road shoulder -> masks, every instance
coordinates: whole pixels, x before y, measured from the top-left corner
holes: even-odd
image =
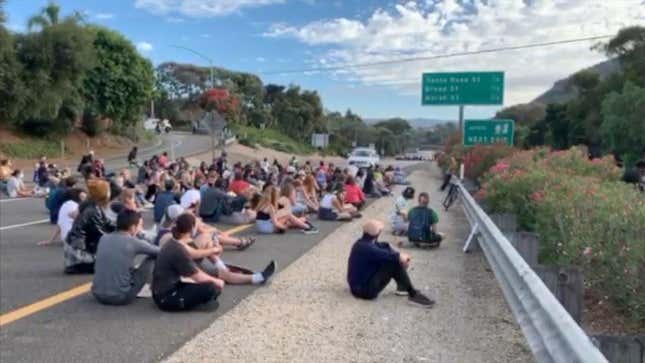
[[[384,361],[473,362],[521,362],[533,361],[524,339],[503,299],[500,290],[482,255],[461,253],[461,245],[468,231],[468,223],[458,205],[448,212],[441,213],[440,229],[448,234],[447,241],[437,250],[405,249],[413,258],[410,275],[417,288],[429,293],[438,301],[434,309],[420,309],[407,304],[405,298],[394,296],[394,284],[390,284],[376,301],[363,301],[352,298],[345,282],[347,256],[354,240],[359,237],[361,220],[343,225],[306,254],[277,275],[270,286],[255,292],[168,358],[169,362],[199,361],[278,362]],[[434,167],[414,172],[411,178],[418,191],[430,192],[432,206],[437,210],[440,201],[438,171]],[[364,213],[366,217],[386,220],[393,202],[392,198],[383,198],[372,204]],[[394,241],[387,228],[382,239]]]

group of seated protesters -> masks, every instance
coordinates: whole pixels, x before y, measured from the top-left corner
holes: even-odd
[[[135,181],[127,168],[107,175],[91,153],[86,155],[79,166],[86,187],[80,189],[77,178],[69,176],[52,185],[46,202],[52,224],[56,225],[50,239],[39,244],[49,244],[58,239],[63,240],[65,273],[94,273],[93,294],[100,303],[115,305],[131,303],[152,275],[152,296],[159,308],[165,310],[184,310],[214,300],[226,284],[262,284],[270,278],[276,269],[275,261],[270,261],[263,270],[255,273],[227,265],[221,258],[226,246],[244,251],[256,241],[252,238],[238,238],[213,227],[213,223],[236,225],[254,224],[259,233],[283,233],[292,228],[307,234],[319,233],[309,217],[313,212],[321,220],[350,220],[361,217],[359,210],[365,205],[366,197],[389,195],[393,177],[377,168],[365,170],[343,169],[322,162],[316,169],[308,161],[300,167],[295,159],[285,166],[276,161],[229,165],[225,152],[209,166],[205,163],[194,169],[182,158],[172,162],[164,154],[141,163],[132,159],[132,165],[140,165]],[[143,228],[142,211],[151,208],[155,225],[147,230]]]

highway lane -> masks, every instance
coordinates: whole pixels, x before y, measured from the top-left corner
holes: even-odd
[[[153,361],[172,352],[187,340],[205,328],[218,316],[226,312],[257,287],[248,286],[228,286],[220,301],[221,307],[214,313],[168,314],[159,312],[150,299],[139,299],[131,306],[119,308],[100,306],[86,293],[0,327],[0,340],[2,344],[2,359],[8,361],[84,361],[88,360],[105,361]],[[36,242],[48,237],[54,227],[48,224],[31,226],[0,230],[0,314],[4,314],[91,281],[91,276],[69,276],[62,273],[63,268],[62,245],[43,247],[36,246]],[[256,269],[262,268],[270,258],[276,258],[281,269],[296,259],[334,230],[340,224],[325,222],[320,224],[321,234],[314,236],[306,236],[298,232],[291,232],[287,235],[262,236],[258,243],[245,252],[229,251],[225,256],[227,261]],[[24,222],[47,217],[41,198],[21,201],[3,201],[0,205],[0,220],[2,228],[16,222]],[[146,226],[152,225],[149,212],[146,216]],[[39,348],[34,349],[36,341]],[[224,229],[228,226],[217,226]]]
[[[88,361],[104,362],[123,361],[151,362],[171,353],[187,340],[205,328],[216,318],[234,306],[258,286],[227,286],[220,300],[220,308],[213,312],[175,313],[161,313],[150,299],[139,299],[132,305],[125,307],[108,307],[97,304],[88,293],[4,326],[0,330],[3,360],[14,362],[47,361],[51,362]],[[3,260],[2,283],[2,313],[37,299],[90,280],[92,276],[66,276],[62,274],[62,252],[60,246],[38,247],[33,244],[22,244],[17,241],[22,236],[16,236],[16,242],[10,243],[3,240],[0,246],[2,256],[11,255],[10,259]],[[284,235],[261,236],[256,244],[246,251],[240,252],[232,250],[225,252],[225,261],[260,270],[270,259],[276,259],[281,270],[311,248],[340,225],[331,221],[319,224],[321,234],[307,236],[295,230]],[[33,233],[27,229],[11,233],[22,234]]]

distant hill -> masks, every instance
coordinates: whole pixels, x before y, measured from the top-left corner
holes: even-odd
[[[439,124],[449,122],[456,122],[453,120],[448,120],[425,118],[413,118],[411,119],[406,119],[411,126],[416,129],[431,128]],[[378,122],[386,120],[385,118],[369,118],[363,120],[366,124],[371,125],[378,123]]]
[[[552,103],[565,103],[571,100],[577,96],[577,92],[572,85],[571,79],[572,75],[564,79],[558,81],[554,83],[553,87],[529,103],[539,103],[545,105]],[[596,72],[600,75],[600,79],[604,79],[620,70],[620,65],[617,59],[613,59],[612,60],[604,61],[586,69],[588,69]]]

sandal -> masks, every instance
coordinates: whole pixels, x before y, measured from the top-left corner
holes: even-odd
[[[240,245],[237,246],[237,249],[240,251],[246,250],[249,247],[253,244],[254,244],[256,240],[253,238],[242,238],[241,241]]]

